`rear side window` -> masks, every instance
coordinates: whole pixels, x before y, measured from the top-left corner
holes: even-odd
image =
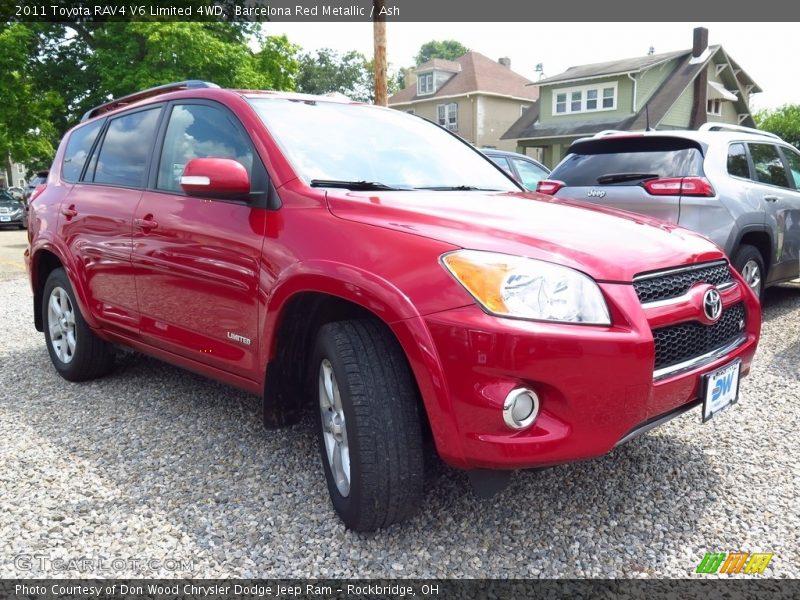
[[[493,155],[489,155],[490,160],[496,164],[509,174],[513,176],[513,173],[506,158],[504,157]]]
[[[103,139],[96,163],[93,182],[128,187],[143,187],[146,169],[150,156],[161,106],[121,116],[112,120]]]
[[[730,175],[747,179],[750,179],[750,174],[746,151],[744,144],[740,143],[731,144],[728,151],[727,166],[727,170]]]
[[[62,169],[62,178],[69,182],[77,182],[80,176],[95,140],[105,120],[99,120],[83,127],[81,127],[73,131],[69,139],[65,152]]]
[[[601,138],[573,145],[565,159],[554,170],[548,178],[562,181],[568,186],[625,185],[636,185],[646,179],[672,177],[703,176],[703,155],[699,146],[694,141],[675,138],[642,137],[644,138],[607,139]]]
[[[800,154],[789,148],[783,147],[782,150],[784,155],[787,160],[790,170],[790,174],[795,188],[800,190]]]
[[[772,144],[768,144],[750,143],[749,147],[754,166],[756,178],[759,182],[782,187],[789,187],[788,178],[787,173],[776,146]]]
[[[539,181],[547,178],[547,172],[534,164],[518,158],[512,158],[513,163],[515,166],[525,187],[529,189],[535,188]]]

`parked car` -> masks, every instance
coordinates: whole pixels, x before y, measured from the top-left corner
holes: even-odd
[[[6,192],[16,199],[21,201],[24,197],[24,188],[16,186],[12,186],[8,188],[7,187]]]
[[[46,183],[48,178],[49,171],[44,170],[36,173],[27,184],[24,189],[24,199],[27,203],[33,193],[38,186]]]
[[[538,189],[564,198],[575,198],[645,214],[698,231],[722,247],[759,297],[767,286],[797,278],[800,273],[800,152],[777,136],[750,128],[710,123],[695,131],[659,131],[633,134],[619,133],[582,139],[571,144],[567,155]]]
[[[522,184],[527,189],[535,192],[538,182],[548,177],[550,170],[539,162],[525,155],[513,152],[487,148],[482,148],[481,151],[494,162],[512,176],[517,182]]]
[[[21,202],[5,191],[0,190],[0,227],[15,226],[19,228],[23,228],[23,220],[24,206]]]
[[[687,410],[700,406],[704,420],[737,400],[739,378],[748,373],[760,332],[759,302],[716,245],[688,230],[585,203],[561,201],[527,192],[478,151],[436,125],[400,111],[300,94],[225,90],[200,82],[184,82],[142,92],[93,109],[60,143],[46,188],[31,202],[30,245],[25,255],[33,291],[34,320],[57,372],[69,382],[101,377],[113,367],[113,344],[122,344],[263,396],[263,421],[269,428],[296,422],[305,409],[315,412],[321,460],[333,506],[348,528],[370,531],[404,519],[417,510],[423,491],[423,438],[427,434],[446,463],[467,470],[476,492],[488,495],[506,483],[512,470],[592,458]]]

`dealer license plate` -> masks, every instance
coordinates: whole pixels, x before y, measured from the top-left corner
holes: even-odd
[[[0,216],[0,222],[10,222],[11,219],[10,216]]]
[[[739,379],[741,360],[735,361],[711,373],[703,375],[703,422],[707,421],[717,413],[734,403],[738,401]]]

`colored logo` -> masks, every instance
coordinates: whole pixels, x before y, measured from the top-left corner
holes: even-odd
[[[727,394],[731,389],[735,373],[736,372],[732,371],[725,376],[717,380],[714,388],[712,392],[712,402],[716,402],[722,394]]]
[[[722,303],[720,293],[714,288],[707,290],[703,299],[703,307],[705,315],[710,321],[715,322],[720,318],[722,311]]]
[[[738,552],[731,553],[720,552],[716,553],[706,553],[696,570],[697,573],[709,574],[718,573],[736,574],[740,573],[751,574],[759,574],[763,573],[773,557],[773,553],[754,553]]]

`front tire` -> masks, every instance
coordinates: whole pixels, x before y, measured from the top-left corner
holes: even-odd
[[[311,362],[319,408],[318,433],[321,456],[330,496],[334,508],[347,527],[356,531],[373,531],[403,520],[415,512],[422,496],[423,466],[422,436],[418,411],[418,394],[411,372],[401,348],[389,330],[379,323],[367,319],[327,323],[319,330]]]
[[[753,246],[745,244],[740,247],[734,256],[732,263],[734,267],[740,273],[747,284],[760,300],[763,298],[764,290],[764,283],[766,274],[765,270],[764,261],[758,249]]]
[[[113,365],[113,347],[95,335],[85,321],[76,303],[73,289],[63,269],[59,268],[52,271],[48,277],[45,284],[41,309],[47,348],[54,367],[63,378],[70,381],[80,381],[97,378],[107,373]]]

